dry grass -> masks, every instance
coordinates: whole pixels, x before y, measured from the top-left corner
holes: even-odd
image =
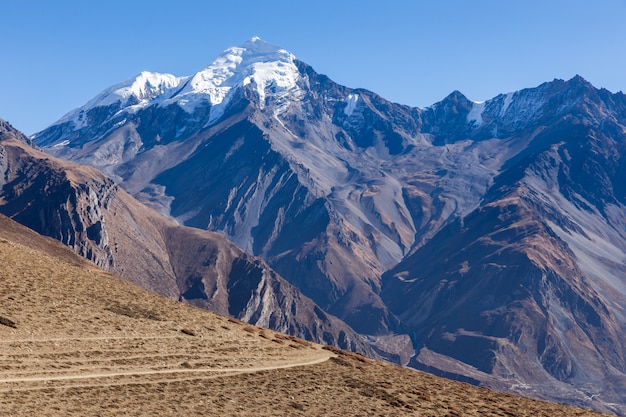
[[[54,258],[40,251],[47,245],[38,240],[35,250],[15,241],[0,228],[0,316],[14,324],[0,326],[0,416],[7,416],[104,416],[189,416],[193,415],[290,416],[357,415],[380,416],[592,416],[596,413],[490,391],[370,360],[362,356],[320,346],[265,329],[260,329],[145,292],[54,247]]]

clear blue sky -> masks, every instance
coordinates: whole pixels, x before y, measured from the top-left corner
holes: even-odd
[[[41,130],[74,108],[83,104],[102,90],[146,70],[184,75],[194,74],[208,64],[227,47],[241,44],[250,37],[257,35],[269,42],[287,49],[322,73],[343,85],[370,89],[395,102],[423,107],[437,102],[456,89],[475,100],[485,100],[498,94],[536,85],[557,78],[568,79],[578,73],[598,87],[604,87],[614,92],[626,89],[626,0],[375,0],[280,0],[254,1],[232,0],[215,1],[73,0],[4,0],[0,8],[0,116],[28,134]]]

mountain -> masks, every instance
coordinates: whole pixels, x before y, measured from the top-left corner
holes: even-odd
[[[206,68],[189,78],[145,73],[107,90],[83,107],[75,110],[34,138],[36,143],[52,154],[101,169],[137,198],[187,225],[219,232],[244,249],[264,258],[277,271],[323,307],[342,318],[360,332],[376,335],[400,331],[401,326],[379,298],[381,273],[398,263],[411,249],[432,234],[451,215],[472,210],[499,166],[499,150],[488,144],[476,144],[476,151],[463,154],[432,145],[430,137],[422,133],[422,111],[389,102],[371,92],[340,87],[289,53],[255,38],[240,47],[230,48]],[[449,158],[444,175],[439,168],[441,159]],[[467,173],[467,165],[480,167]],[[479,165],[479,161],[491,158],[488,164]]]
[[[416,414],[501,416],[503,411],[512,416],[602,416],[595,412],[514,396],[443,379],[386,363],[372,361],[360,355],[310,343],[294,337],[259,328],[145,291],[118,276],[103,271],[62,245],[0,215],[0,325],[0,393],[0,410],[3,415],[20,416],[31,415],[33,409],[48,416],[123,414],[137,416],[171,415],[184,416],[238,416],[271,415],[275,416],[368,415],[374,411],[383,415],[411,416]]]
[[[365,340],[339,319],[328,314],[267,266],[265,262],[243,252],[221,235],[178,225],[142,205],[95,169],[60,160],[35,149],[21,140],[20,132],[8,130],[0,140],[0,212],[30,228],[60,241],[104,269],[118,273],[145,288],[162,295],[254,324],[378,357],[370,342]]]
[[[413,221],[402,197],[402,186],[381,170],[378,157],[366,157],[365,148],[355,155],[356,142],[332,121],[334,117],[346,119],[353,113],[355,129],[359,129],[360,102],[378,101],[378,106],[388,105],[367,93],[360,98],[320,76],[288,52],[255,38],[238,48],[230,48],[205,69],[190,77],[143,73],[100,94],[87,105],[68,114],[61,121],[35,137],[36,143],[52,154],[101,169],[137,198],[187,225],[223,233],[239,247],[267,260],[271,266],[324,308],[342,318],[360,332],[379,335],[398,328],[398,322],[387,311],[378,294],[382,272],[399,261],[413,242]],[[381,129],[389,129],[390,121],[380,119],[381,127],[368,128],[364,135],[383,136]],[[345,113],[346,100],[352,100],[352,112]],[[379,118],[376,109],[365,116]],[[411,118],[410,110],[403,108],[405,118]]]
[[[338,85],[286,51],[255,38],[238,47],[228,49],[210,65],[190,77],[145,73],[107,90],[32,138],[48,153],[100,168],[136,198],[185,225],[218,232],[240,247],[264,259],[276,271],[324,309],[346,321],[358,332],[379,341],[394,334],[410,335],[416,353],[408,365],[453,377],[544,398],[626,414],[624,391],[626,350],[620,338],[626,328],[623,312],[626,237],[624,231],[624,135],[626,123],[626,97],[596,88],[578,76],[475,102],[457,91],[426,109],[394,104],[371,92]]]
[[[27,136],[20,132],[7,122],[1,119],[0,120],[0,140],[7,138],[13,138],[28,144],[32,146],[33,144],[31,140]]]
[[[613,95],[578,79],[541,86],[558,94],[545,104],[554,110],[536,113],[537,122],[526,147],[507,163],[501,174],[497,176],[477,209],[452,221],[422,247],[385,275],[383,297],[395,313],[414,330],[414,341],[418,354],[412,359],[411,366],[433,372],[461,374],[482,381],[491,380],[490,385],[532,396],[589,405],[595,401],[625,404],[626,346],[623,339],[626,321],[621,306],[625,303],[626,249],[624,173],[626,166],[626,98],[621,94]],[[612,412],[625,413],[622,405],[608,407]]]

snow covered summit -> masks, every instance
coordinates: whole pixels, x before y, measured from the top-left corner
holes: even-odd
[[[80,128],[91,122],[87,114],[97,107],[117,106],[117,112],[130,111],[156,104],[165,106],[176,103],[188,113],[193,113],[198,106],[208,104],[212,107],[208,123],[213,123],[222,115],[234,91],[241,87],[251,85],[258,95],[261,109],[269,96],[284,97],[286,93],[295,90],[299,74],[295,63],[296,57],[286,50],[270,44],[257,37],[253,37],[240,46],[228,48],[208,66],[192,76],[179,76],[145,71],[136,76],[103,91],[83,106],[72,111],[59,120],[56,124],[71,122],[75,128]]]
[[[71,111],[59,120],[56,125],[71,121],[76,128],[82,128],[90,122],[87,115],[90,110],[100,107],[105,107],[114,105],[122,109],[135,106],[143,107],[153,102],[157,99],[165,95],[170,94],[188,77],[177,77],[170,74],[166,74],[144,71],[137,76],[115,85],[103,91],[84,105]]]
[[[294,63],[295,57],[287,51],[269,44],[258,38],[252,38],[241,46],[228,48],[208,66],[193,76],[181,91],[180,96],[191,94],[207,94],[210,98],[211,104],[216,105],[222,103],[230,90],[235,87],[251,84],[255,85],[259,94],[262,104],[268,87],[273,84],[279,89],[287,89],[295,87],[298,76],[298,72]]]
[[[200,101],[208,99],[212,105],[216,107],[211,114],[210,120],[214,121],[220,116],[229,101],[232,91],[237,88],[249,85],[253,86],[259,97],[260,108],[264,108],[266,97],[270,94],[281,96],[295,88],[299,75],[295,62],[295,56],[289,52],[266,42],[255,36],[239,47],[231,47],[227,49],[208,66],[191,77],[174,99],[184,108],[191,112],[195,105]]]

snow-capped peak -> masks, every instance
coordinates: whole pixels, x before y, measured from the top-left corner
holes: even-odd
[[[238,47],[230,47],[209,65],[197,73],[191,76],[178,77],[170,74],[164,74],[145,71],[136,76],[103,91],[83,106],[72,111],[55,123],[73,122],[75,129],[80,129],[88,123],[87,113],[91,108],[108,106],[119,102],[120,112],[126,108],[133,109],[153,104],[167,105],[176,103],[188,112],[193,113],[196,107],[208,101],[212,105],[208,124],[212,123],[222,115],[230,99],[230,93],[240,87],[252,85],[258,94],[260,107],[264,107],[267,98],[270,94],[280,102],[287,102],[281,98],[296,90],[299,73],[295,63],[296,57],[286,50],[268,43],[257,37],[253,37]],[[280,104],[276,111],[280,113]]]
[[[260,99],[260,105],[262,109],[270,86],[274,94],[279,95],[295,88],[299,75],[295,62],[296,57],[286,50],[270,44],[257,37],[253,37],[242,45],[238,47],[231,47],[227,49],[209,65],[192,77],[176,98],[184,108],[191,111],[199,99],[208,99],[214,107],[211,116],[213,120],[219,116],[228,102],[228,95],[235,88],[251,84],[255,87]]]
[[[148,101],[163,94],[165,92],[178,86],[184,77],[179,77],[169,74],[164,74],[144,71],[135,77],[109,88],[87,103],[84,107],[93,107],[110,105],[118,101],[126,102],[133,96],[139,103]]]
[[[121,83],[115,85],[103,91],[83,106],[76,109],[67,114],[56,123],[62,123],[68,121],[73,121],[76,128],[80,128],[86,123],[85,114],[88,110],[97,107],[108,106],[120,102],[120,107],[145,104],[180,85],[181,81],[185,80],[185,77],[177,77],[173,75],[144,71],[134,77],[129,79]]]

